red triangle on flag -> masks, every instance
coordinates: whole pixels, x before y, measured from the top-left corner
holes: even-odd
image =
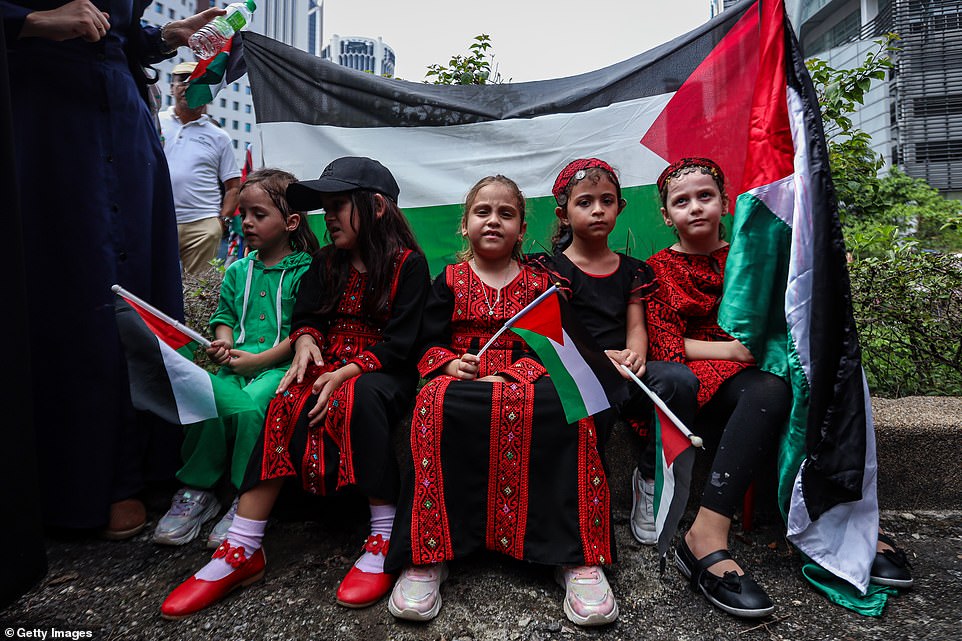
[[[547,297],[515,322],[511,328],[528,330],[544,336],[559,344],[564,344],[560,305],[556,293]]]
[[[122,297],[138,314],[150,330],[159,338],[172,348],[176,350],[193,342],[192,338],[136,303],[127,297]]]
[[[727,176],[732,200],[742,192],[742,177],[747,148],[736,141],[747,141],[752,101],[759,62],[758,45],[759,11],[749,9],[684,82],[639,142],[670,163],[691,156],[711,158],[721,166]]]
[[[661,427],[661,434],[662,452],[667,466],[671,466],[676,458],[689,447],[692,446],[690,440],[680,431],[666,414],[661,409],[656,406],[655,409],[657,418]]]

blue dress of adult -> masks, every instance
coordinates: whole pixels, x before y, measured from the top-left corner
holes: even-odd
[[[224,11],[215,8],[161,29],[141,25],[140,19],[150,0],[0,0],[9,63],[16,165],[24,224],[32,393],[35,414],[44,520],[49,527],[104,528],[121,539],[143,525],[143,505],[135,498],[148,480],[174,477],[181,431],[135,410],[131,406],[124,356],[115,325],[112,285],[118,283],[177,318],[184,312],[170,180],[164,155],[147,103],[145,66],[171,56],[192,31]],[[137,508],[127,515],[114,513],[123,504]]]

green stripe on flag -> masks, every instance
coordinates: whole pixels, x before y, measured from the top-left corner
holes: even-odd
[[[718,313],[719,325],[751,351],[760,369],[778,375],[791,385],[793,401],[786,434],[781,443],[778,460],[778,500],[782,516],[786,518],[795,479],[800,465],[805,456],[805,438],[808,410],[808,384],[795,346],[789,335],[785,313],[785,288],[788,279],[792,229],[771,211],[762,200],[750,194],[741,194],[737,201],[732,243],[726,265],[723,296]]]

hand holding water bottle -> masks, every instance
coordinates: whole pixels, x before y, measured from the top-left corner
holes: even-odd
[[[170,52],[181,46],[186,46],[190,37],[201,28],[216,19],[226,14],[226,10],[218,7],[212,7],[182,20],[171,21],[164,25],[161,31],[162,42]]]
[[[237,32],[250,26],[256,5],[254,0],[247,0],[243,2],[236,2],[228,5],[225,15],[216,18],[206,24],[190,36],[188,43],[192,51],[198,58],[206,60],[216,55],[233,36]]]

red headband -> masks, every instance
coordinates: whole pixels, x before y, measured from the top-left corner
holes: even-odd
[[[672,175],[681,170],[690,167],[701,167],[707,169],[716,180],[723,183],[724,181],[724,175],[719,165],[710,159],[699,157],[687,157],[679,160],[668,166],[660,175],[657,180],[657,187],[660,192],[664,192],[668,182]]]
[[[616,186],[620,187],[617,175],[612,167],[602,160],[595,158],[588,158],[586,159],[578,159],[570,162],[559,174],[555,181],[552,189],[552,193],[560,205],[560,199],[566,190],[572,179],[580,180],[584,178],[584,171],[591,168],[599,168],[609,172]],[[582,171],[581,175],[577,174]]]

